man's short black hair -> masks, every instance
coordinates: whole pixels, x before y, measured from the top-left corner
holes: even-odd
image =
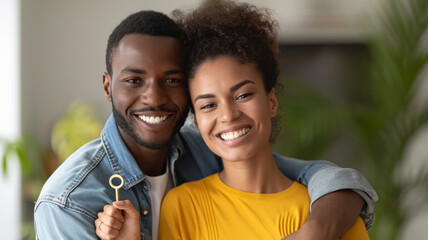
[[[106,52],[106,69],[109,74],[112,75],[112,58],[117,47],[121,39],[126,35],[136,33],[149,35],[154,36],[165,36],[174,38],[181,41],[183,36],[183,32],[177,24],[170,18],[166,15],[162,13],[154,11],[148,10],[143,10],[130,15],[124,19],[113,31],[110,35],[108,41]]]

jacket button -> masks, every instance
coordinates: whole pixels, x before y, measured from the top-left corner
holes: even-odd
[[[148,208],[144,208],[141,210],[141,214],[144,216],[148,216],[150,213],[150,209]]]

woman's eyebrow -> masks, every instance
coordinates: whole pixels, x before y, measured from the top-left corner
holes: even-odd
[[[194,103],[198,100],[200,99],[213,98],[216,96],[213,94],[202,94],[200,95],[199,95],[195,98]]]
[[[237,90],[243,86],[247,84],[255,84],[255,82],[250,80],[245,80],[243,81],[239,83],[238,83],[230,88],[230,92],[233,92]]]
[[[255,84],[255,82],[250,80],[245,80],[243,81],[238,83],[230,88],[230,92],[233,92],[237,90],[243,86],[247,84]],[[199,95],[195,98],[194,103],[198,100],[200,99],[213,98],[216,96],[213,94],[202,94],[200,95]]]

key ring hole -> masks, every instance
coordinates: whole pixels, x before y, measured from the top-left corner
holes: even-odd
[[[111,176],[109,180],[109,183],[111,187],[115,189],[119,189],[123,187],[124,183],[124,180],[122,176],[118,174],[115,174]],[[121,181],[119,185],[114,185],[112,181],[114,180],[112,179],[114,179],[117,178]]]

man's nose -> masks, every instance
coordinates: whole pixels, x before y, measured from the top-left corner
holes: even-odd
[[[241,114],[239,108],[233,103],[227,102],[219,105],[219,118],[221,122],[231,122],[238,118]]]
[[[167,103],[168,99],[167,93],[166,92],[159,80],[153,79],[154,80],[147,81],[145,86],[144,91],[141,95],[141,98],[143,102],[147,105],[149,105],[155,107],[163,105]]]

